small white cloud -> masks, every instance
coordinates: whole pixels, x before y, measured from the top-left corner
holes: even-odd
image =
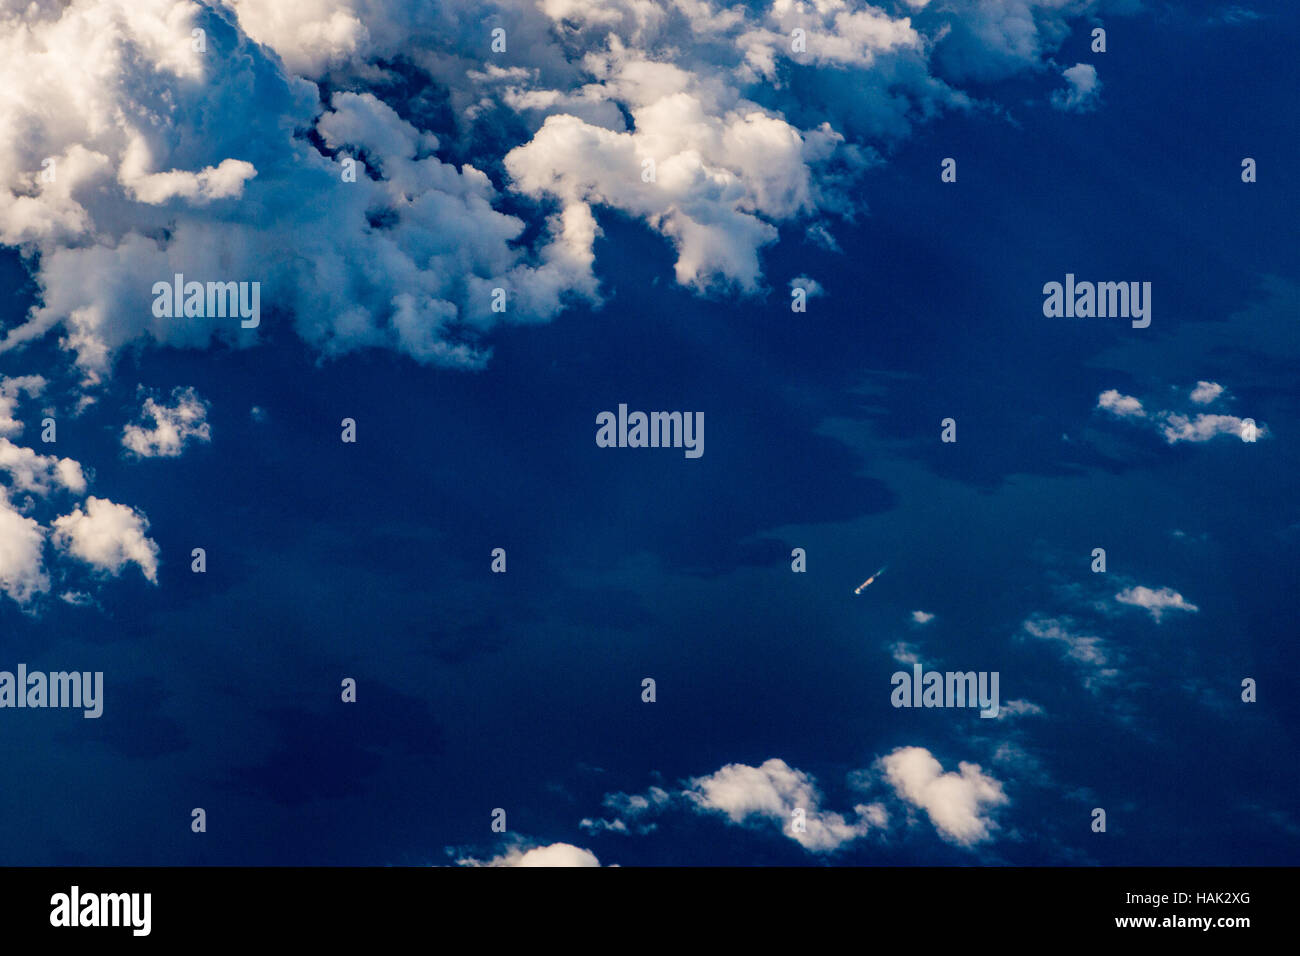
[[[686,795],[699,810],[722,812],[734,823],[741,824],[753,819],[765,820],[779,827],[784,834],[811,852],[832,851],[866,834],[884,818],[883,807],[856,806],[857,822],[850,822],[840,813],[820,811],[821,794],[811,776],[789,766],[782,760],[773,757],[758,767],[730,763],[713,774],[692,779]],[[804,822],[802,833],[793,826],[796,809],[802,809]]]
[[[645,795],[639,794],[613,793],[606,795],[602,802],[605,807],[611,809],[624,816],[638,817],[653,809],[663,807],[671,800],[671,795],[661,787],[651,786]]]
[[[800,276],[790,280],[790,286],[791,290],[798,288],[804,289],[807,297],[811,298],[825,294],[823,288],[816,280],[806,276]]]
[[[1224,387],[1216,383],[1205,381],[1198,381],[1197,386],[1192,390],[1190,397],[1193,402],[1200,404],[1209,404],[1216,400],[1224,391]]]
[[[1098,400],[1097,407],[1104,409],[1119,417],[1144,417],[1145,413],[1141,402],[1135,397],[1123,395],[1114,388],[1101,393]]]
[[[596,819],[590,818],[583,818],[579,824],[580,828],[589,832],[609,832],[623,834],[629,834],[631,831],[625,821],[616,818],[612,820],[601,818]]]
[[[805,233],[807,240],[832,252],[843,252],[833,234],[822,223],[814,223],[809,225]]]
[[[916,610],[911,613],[912,620],[917,624],[922,625],[926,624],[934,619],[935,615],[931,613],[921,610]]]
[[[1010,802],[1000,782],[982,771],[978,764],[959,762],[959,772],[944,772],[941,764],[926,748],[911,746],[897,749],[880,760],[886,778],[902,800],[925,811],[942,838],[957,845],[970,847],[990,839],[996,824],[987,811]]]
[[[91,496],[86,501],[86,511],[79,506],[70,514],[55,519],[52,524],[53,542],[56,548],[67,552],[91,566],[117,576],[129,562],[137,564],[146,578],[156,585],[159,550],[159,546],[145,535],[149,525],[144,515],[125,505]]]
[[[1002,704],[997,715],[996,719],[1006,719],[1017,716],[1035,716],[1044,714],[1044,708],[1032,702],[1025,700],[1017,699],[1008,701]]]
[[[28,397],[36,397],[43,391],[47,383],[43,377],[38,375],[0,378],[0,436],[16,437],[22,433],[23,423],[15,419],[14,414],[21,396],[25,393]]]
[[[530,848],[516,847],[486,862],[469,857],[458,860],[457,865],[475,867],[597,867],[601,865],[596,855],[589,850],[566,843],[558,842],[550,845]]]
[[[159,205],[175,198],[182,198],[195,205],[203,205],[217,199],[242,197],[245,182],[256,176],[256,169],[252,164],[245,161],[228,158],[215,167],[207,167],[196,173],[182,170],[148,173],[143,170],[143,158],[137,149],[144,149],[142,140],[136,140],[124,156],[120,177],[121,182],[136,200],[149,205]]]
[[[1089,64],[1079,63],[1061,72],[1068,85],[1066,89],[1054,91],[1051,95],[1051,104],[1057,109],[1067,112],[1083,113],[1095,110],[1099,104],[1101,85],[1095,67]]]
[[[900,641],[889,645],[890,654],[896,662],[900,664],[910,666],[921,662],[919,649],[916,645]]]
[[[1127,588],[1115,596],[1116,600],[1122,603],[1143,608],[1149,612],[1154,620],[1160,622],[1164,613],[1173,610],[1195,613],[1199,610],[1197,606],[1186,601],[1181,594],[1168,587],[1153,590],[1144,586]]]
[[[144,420],[152,420],[152,427],[139,424],[129,424],[124,428],[121,444],[138,458],[165,457],[178,457],[189,440],[210,442],[210,427],[206,420],[209,404],[199,397],[193,388],[177,388],[172,391],[172,405],[162,405],[151,397],[146,399],[141,415]]]

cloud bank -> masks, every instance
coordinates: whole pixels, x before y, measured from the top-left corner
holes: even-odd
[[[254,345],[264,333],[217,313],[161,318],[151,308],[151,287],[178,274],[197,282],[258,282],[270,327],[285,323],[323,356],[386,347],[426,364],[479,368],[490,359],[489,331],[502,323],[547,321],[570,303],[602,300],[594,269],[599,214],[633,218],[673,246],[675,280],[696,290],[764,291],[763,253],[787,223],[834,249],[828,223],[859,214],[858,183],[886,146],[943,112],[979,105],[953,83],[1039,70],[1068,33],[1068,21],[1096,7],[1085,0],[913,3],[891,10],[845,0],[721,5],[706,0],[453,2],[227,0],[214,6],[175,0],[77,0],[56,4],[2,0],[0,12],[0,126],[21,132],[0,142],[0,243],[21,250],[40,295],[24,322],[4,331],[0,353],[53,334],[89,387],[106,379],[123,347],[137,340],[186,347]],[[435,121],[428,101],[389,93],[406,77],[443,96],[453,121]]]

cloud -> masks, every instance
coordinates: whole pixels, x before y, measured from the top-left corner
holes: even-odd
[[[926,612],[922,610],[916,610],[911,613],[912,621],[919,625],[923,625],[932,621],[936,616],[932,613]]]
[[[1112,389],[1103,392],[1099,395],[1097,407],[1104,409],[1119,417],[1144,417],[1145,413],[1142,404],[1137,398],[1123,395],[1116,390]]]
[[[1219,436],[1244,437],[1248,420],[1231,415],[1197,413],[1194,419],[1185,414],[1169,410],[1146,412],[1140,399],[1122,394],[1113,388],[1099,394],[1097,406],[1120,418],[1146,421],[1171,445],[1183,441],[1196,443],[1205,442]],[[1209,404],[1221,396],[1224,391],[1223,386],[1212,382],[1200,381],[1190,394],[1191,400],[1199,404]],[[1256,424],[1255,438],[1270,435],[1267,425]]]
[[[143,514],[127,506],[93,496],[86,499],[86,511],[79,506],[70,514],[55,519],[52,525],[52,537],[55,547],[100,570],[117,577],[129,562],[138,565],[147,580],[156,584],[160,549],[146,534],[148,523]]]
[[[1083,113],[1095,110],[1099,106],[1101,86],[1095,67],[1089,64],[1079,63],[1061,72],[1068,85],[1067,89],[1053,91],[1050,98],[1053,108],[1067,112]]]
[[[808,298],[826,294],[822,286],[815,280],[806,276],[799,276],[790,280],[789,286],[792,290],[798,288],[804,289]]]
[[[927,74],[924,39],[904,18],[834,0],[809,6],[781,2],[749,8],[679,2],[658,10],[631,1],[601,5],[556,1],[542,7],[559,24],[607,37],[606,44],[583,54],[581,96],[537,86],[541,73],[486,70],[476,77],[499,88],[498,97],[537,125],[533,137],[504,157],[513,188],[528,196],[558,202],[564,210],[579,206],[612,208],[640,220],[674,245],[676,281],[701,290],[724,286],[755,293],[764,286],[760,250],[777,240],[777,224],[827,215],[851,215],[857,204],[848,187],[875,159],[860,140],[864,134],[892,140],[909,132],[911,116],[927,117],[946,107],[965,108],[968,99]],[[784,78],[788,69],[798,69],[817,107],[811,111]],[[791,37],[795,29],[804,30],[807,46],[795,51]],[[842,115],[828,112],[828,103],[844,104]],[[815,240],[834,243],[823,227]]]
[[[737,826],[774,828],[812,854],[833,853],[868,835],[888,833],[893,819],[889,807],[881,800],[853,805],[853,817],[822,809],[823,795],[814,777],[774,757],[757,766],[735,763],[726,765],[714,773],[688,779],[682,789],[671,792],[655,786],[645,795],[608,794],[603,804],[621,813],[616,820],[583,819],[581,827],[592,832],[649,833],[654,827],[645,823],[646,816],[685,811],[720,817]],[[866,768],[852,771],[846,776],[850,789],[864,793],[877,789],[908,807],[924,809],[941,839],[968,848],[991,839],[996,826],[989,812],[1009,802],[1001,783],[972,763],[961,762],[956,772],[946,772],[925,747],[900,747]],[[1013,713],[1041,713],[1041,708],[1024,701]],[[796,828],[796,820],[802,820],[802,830]]]
[[[1085,668],[1083,684],[1087,689],[1095,693],[1118,676],[1119,672],[1107,643],[1100,637],[1076,633],[1074,622],[1067,618],[1048,618],[1033,615],[1022,623],[1023,633],[1040,640],[1059,643],[1063,648],[1066,658]]]
[[[615,793],[606,795],[602,802],[604,806],[624,815],[629,816],[639,816],[656,807],[661,807],[667,804],[671,798],[669,793],[661,787],[650,787],[645,795],[637,794]]]
[[[24,428],[23,423],[15,419],[14,415],[19,401],[23,394],[32,397],[39,396],[46,387],[47,381],[40,375],[21,376],[0,378],[0,436],[15,437],[21,434]]]
[[[0,351],[9,351],[57,329],[88,386],[110,375],[115,355],[138,338],[180,347],[204,347],[217,338],[237,346],[255,345],[258,333],[225,316],[155,317],[152,285],[182,273],[189,281],[259,281],[263,307],[293,322],[301,338],[326,355],[384,346],[431,364],[478,367],[487,359],[480,337],[498,322],[549,319],[569,297],[595,297],[595,283],[586,254],[595,224],[574,213],[545,220],[533,245],[517,246],[526,223],[493,207],[501,197],[485,174],[468,163],[458,168],[429,155],[437,138],[416,129],[371,94],[337,90],[323,104],[316,85],[283,72],[280,62],[248,38],[222,9],[154,0],[76,0],[64,5],[0,9],[0,83],[10,94],[0,100],[0,125],[25,132],[0,146],[0,243],[24,249],[40,294],[25,323],[7,330]],[[509,304],[503,314],[490,308],[493,288],[506,289]],[[190,30],[206,30],[206,52],[192,50]],[[355,182],[345,181],[345,161],[358,160]],[[307,43],[323,39],[303,21]]]
[[[1071,622],[1054,619],[1033,618],[1023,622],[1022,626],[1025,631],[1036,638],[1061,642],[1065,645],[1068,656],[1079,662],[1099,667],[1105,666],[1109,662],[1104,643],[1099,637],[1073,634],[1068,628]]]
[[[616,818],[612,820],[601,818],[583,818],[579,824],[580,828],[589,832],[608,832],[626,834],[632,832],[625,821]]]
[[[653,786],[644,794],[611,793],[605,796],[601,804],[616,813],[615,819],[597,818],[584,818],[579,824],[582,829],[590,831],[601,831],[628,834],[632,833],[645,834],[655,830],[658,824],[642,821],[646,816],[666,808],[674,797],[662,787]]]
[[[0,486],[0,590],[20,605],[26,604],[39,594],[48,590],[50,582],[43,565],[43,553],[45,533],[37,521],[22,514],[11,505],[6,490]]]
[[[1210,404],[1220,397],[1224,390],[1223,386],[1213,382],[1199,381],[1189,396],[1192,401],[1199,404]]]
[[[1233,25],[1252,22],[1261,18],[1261,14],[1249,8],[1238,5],[1232,5],[1216,14],[1211,14],[1208,19],[1211,24],[1223,23]]]
[[[47,538],[52,542],[55,556],[68,556],[116,576],[128,562],[138,564],[147,579],[156,583],[158,546],[144,535],[148,525],[144,515],[124,505],[93,496],[44,527],[38,514],[45,510],[57,515],[55,496],[71,495],[80,500],[87,493],[88,481],[81,464],[73,459],[39,454],[34,449],[16,444],[6,435],[19,436],[23,427],[13,416],[20,397],[42,395],[47,382],[40,376],[0,379],[0,433],[0,473],[8,483],[0,483],[0,592],[33,613],[36,599],[51,589],[51,576],[46,568],[44,551]],[[64,602],[78,606],[95,604],[93,597],[79,591],[64,591],[60,596]]]
[[[931,29],[940,36],[935,56],[944,71],[955,78],[988,81],[1000,80],[1022,71],[1041,68],[1043,57],[1055,51],[1070,33],[1069,18],[1092,12],[1098,4],[1065,0],[945,0],[944,3],[931,4],[918,14],[916,22]]]
[[[1000,707],[997,719],[1006,719],[1017,716],[1037,716],[1045,713],[1044,708],[1032,702],[1025,700],[1016,699],[1005,702]]]
[[[589,850],[566,843],[558,842],[549,845],[529,848],[515,847],[505,853],[485,862],[469,857],[458,860],[458,865],[476,867],[597,867],[601,865],[596,855]]]
[[[1243,435],[1243,431],[1246,421],[1238,416],[1215,414],[1198,414],[1193,421],[1183,414],[1165,413],[1161,433],[1170,445],[1181,441],[1196,442],[1204,442],[1221,435],[1239,438]],[[1257,436],[1268,434],[1266,426],[1258,425],[1256,432]]]
[[[921,662],[919,647],[913,644],[900,641],[888,645],[892,657],[897,663],[908,666]]]
[[[59,488],[78,494],[85,493],[86,481],[80,464],[72,459],[40,455],[30,448],[15,445],[6,438],[0,438],[0,469],[8,473],[14,489],[33,492],[44,496]]]
[[[1172,610],[1195,613],[1199,610],[1197,606],[1186,601],[1181,594],[1168,587],[1163,587],[1158,590],[1153,590],[1144,586],[1129,587],[1115,595],[1115,599],[1121,603],[1143,608],[1149,612],[1153,620],[1159,622],[1165,613]]]
[[[147,154],[140,150],[141,140],[135,140],[132,145],[138,149],[134,154],[130,148],[123,159],[119,180],[133,198],[145,204],[160,205],[172,199],[183,198],[194,204],[202,205],[217,199],[242,197],[244,182],[257,175],[255,167],[249,162],[227,158],[215,167],[209,167],[193,173],[179,170],[147,174],[140,166],[147,163]]]
[[[185,444],[192,439],[202,442],[210,442],[210,427],[206,420],[209,404],[199,397],[194,388],[177,388],[172,391],[172,405],[161,405],[153,397],[146,398],[141,414],[142,418],[153,422],[152,427],[131,423],[124,428],[121,444],[138,458],[179,456]]]
[[[941,763],[925,748],[913,746],[899,748],[879,760],[886,778],[901,799],[925,811],[942,838],[959,846],[970,847],[990,839],[997,826],[988,811],[1010,803],[1000,782],[983,772],[978,764],[959,762],[958,772],[944,772]]]
[[[372,37],[356,8],[382,5],[337,3],[332,0],[300,0],[292,4],[246,0],[225,0],[237,14],[241,25],[251,37],[275,50],[292,71],[311,74],[320,73],[368,50]]]
[[[732,283],[747,291],[758,290],[761,270],[757,250],[778,238],[770,220],[788,218],[815,208],[814,187],[804,157],[834,144],[829,132],[805,141],[795,127],[749,103],[715,116],[687,74],[674,74],[674,91],[655,101],[632,108],[636,132],[615,132],[566,114],[548,117],[531,141],[507,154],[504,162],[516,188],[530,197],[556,199],[567,214],[590,220],[592,205],[608,206],[646,220],[677,247],[676,280],[703,289],[715,280]]]
[[[811,852],[828,852],[862,836],[878,825],[883,808],[855,807],[857,821],[849,822],[842,814],[820,811],[822,795],[809,775],[790,767],[782,760],[773,757],[757,767],[731,763],[712,774],[691,779],[686,795],[699,810],[720,812],[739,825],[754,820],[766,821],[779,827],[784,834]],[[803,810],[803,830],[795,829],[795,810]]]
[[[219,5],[145,0],[71,0],[0,6],[0,126],[23,132],[0,143],[0,244],[21,248],[40,295],[24,322],[6,331],[0,353],[55,332],[89,388],[110,376],[118,353],[135,340],[189,348],[255,345],[262,333],[223,316],[154,317],[151,288],[179,273],[192,282],[258,281],[264,307],[323,356],[385,347],[430,365],[481,368],[490,358],[489,334],[500,324],[547,321],[571,303],[602,301],[594,270],[598,209],[629,215],[673,244],[677,281],[700,290],[723,286],[758,293],[765,285],[761,255],[787,223],[833,248],[825,219],[860,212],[858,181],[915,124],[974,103],[931,69],[935,44],[969,76],[1034,69],[1065,35],[1068,17],[1088,13],[1096,4],[1048,2],[912,4],[909,17],[842,0],[726,6],[698,0],[649,5],[639,0],[413,4],[391,0],[224,0]],[[441,138],[422,126],[434,105],[423,93],[400,112],[369,90],[411,86],[412,82],[445,98],[458,123]],[[509,56],[490,51],[489,22],[507,31]],[[795,28],[806,30],[806,50],[791,47]],[[506,292],[506,311],[492,309],[496,288]],[[190,42],[194,29],[204,30],[203,50]]]

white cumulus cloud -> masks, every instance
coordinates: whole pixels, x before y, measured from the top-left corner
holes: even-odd
[[[1198,404],[1210,404],[1219,398],[1224,390],[1223,386],[1216,383],[1202,380],[1198,382],[1196,386],[1190,393],[1191,400]]]
[[[130,507],[90,495],[85,502],[85,511],[79,505],[72,513],[55,519],[52,526],[54,546],[101,571],[117,576],[129,562],[138,565],[147,580],[157,584],[157,571],[160,548],[146,534],[148,523],[143,515]]]
[[[958,845],[969,847],[990,839],[996,825],[989,811],[1009,803],[1001,783],[981,770],[978,764],[959,762],[958,771],[944,771],[940,762],[924,747],[900,747],[880,760],[886,778],[900,798],[925,811],[942,838]]]
[[[469,857],[463,858],[457,861],[460,866],[483,867],[597,867],[601,865],[596,855],[589,850],[567,843],[557,842],[549,845],[529,848],[515,847],[500,855],[485,862]]]
[[[783,833],[810,851],[821,852],[831,851],[866,834],[883,820],[883,807],[855,806],[856,819],[851,821],[839,813],[820,810],[822,796],[812,777],[773,757],[757,767],[740,764],[729,764],[712,774],[691,779],[686,795],[698,809],[723,813],[734,823],[740,824],[752,820],[763,820],[780,828]],[[800,830],[795,827],[795,809],[801,809],[804,823]]]
[[[1106,410],[1120,417],[1144,417],[1145,413],[1141,401],[1134,397],[1124,395],[1114,389],[1101,392],[1098,399],[1098,407]]]
[[[57,487],[79,494],[86,490],[86,481],[80,464],[72,459],[40,455],[30,448],[16,445],[6,438],[0,438],[0,469],[8,473],[13,488],[48,496]]]
[[[595,225],[575,214],[553,217],[531,249],[514,245],[526,223],[493,207],[501,198],[485,174],[470,164],[451,165],[431,155],[437,138],[416,129],[371,94],[338,90],[322,105],[315,84],[284,72],[279,62],[252,41],[219,9],[167,0],[75,0],[61,5],[0,5],[0,127],[24,131],[0,144],[0,242],[27,252],[40,297],[24,323],[7,330],[0,351],[10,350],[56,329],[88,385],[103,380],[123,346],[136,339],[200,348],[219,338],[238,346],[256,344],[258,334],[225,316],[156,317],[152,287],[181,273],[187,281],[260,282],[262,307],[291,320],[301,337],[326,355],[371,347],[393,348],[422,362],[475,367],[487,360],[478,338],[497,321],[531,321],[551,317],[567,297],[595,297],[587,252]],[[509,305],[503,314],[490,308],[493,288],[506,289]],[[206,30],[206,52],[191,49],[192,29]],[[346,160],[357,160],[355,182],[344,181]],[[310,44],[324,36],[309,29],[294,33]],[[300,134],[314,129],[322,149]]]
[[[1128,588],[1115,595],[1115,599],[1121,603],[1143,608],[1149,612],[1154,621],[1160,622],[1165,613],[1172,611],[1181,611],[1195,614],[1199,607],[1186,601],[1182,595],[1173,589],[1166,587],[1155,590],[1142,586]]]
[[[1090,64],[1079,63],[1062,71],[1062,76],[1067,83],[1067,89],[1054,91],[1051,96],[1051,102],[1054,107],[1065,112],[1083,113],[1095,110],[1099,104],[1101,84],[1095,67]]]

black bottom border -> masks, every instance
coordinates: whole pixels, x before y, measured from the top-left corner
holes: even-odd
[[[950,939],[983,946],[1020,938],[1123,937],[1149,940],[1201,938],[1223,944],[1252,933],[1285,931],[1300,868],[627,868],[598,873],[503,874],[489,869],[411,868],[0,868],[0,915],[6,940],[34,937],[94,944],[114,939],[147,945],[147,940],[215,942],[380,940],[422,933],[432,944],[459,928],[497,942],[514,932],[541,943],[540,930],[585,933],[600,927],[654,936],[673,948],[686,941],[677,930],[720,935],[823,933],[837,926],[867,940],[897,931],[919,943]],[[77,887],[78,918],[111,922],[116,909],[120,926],[51,925],[72,922],[72,887]],[[144,897],[103,899],[102,894],[149,894],[149,933],[141,935]]]

